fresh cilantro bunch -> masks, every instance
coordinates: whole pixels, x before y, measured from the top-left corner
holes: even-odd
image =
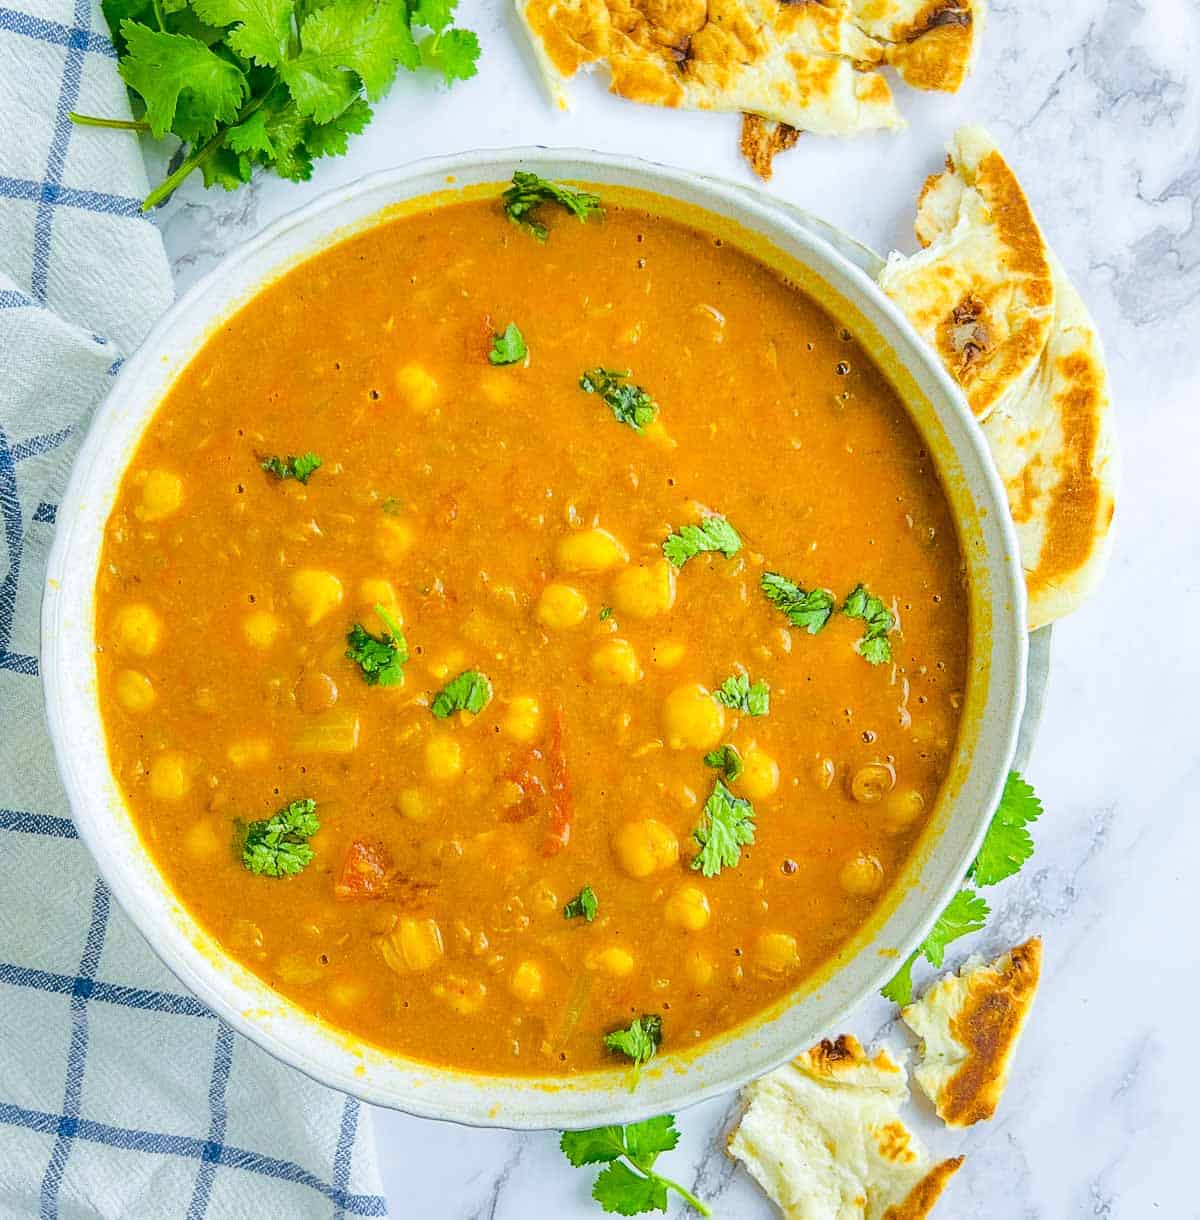
[[[700,871],[705,878],[715,876],[725,867],[735,867],[740,860],[742,846],[752,844],[755,839],[755,811],[750,801],[734,796],[722,779],[718,778],[704,807],[702,820],[691,833],[701,849],[692,860],[691,867]]]
[[[927,937],[904,963],[896,974],[880,991],[883,996],[901,1006],[911,1003],[913,996],[912,969],[918,957],[923,956],[935,968],[942,967],[946,946],[953,941],[983,928],[990,911],[986,901],[968,888],[957,893],[939,917]]]
[[[667,1212],[668,1191],[674,1191],[702,1216],[711,1216],[711,1211],[703,1202],[681,1185],[654,1172],[654,1165],[659,1155],[676,1147],[679,1137],[673,1116],[666,1115],[623,1127],[609,1126],[589,1130],[562,1133],[560,1148],[574,1168],[595,1164],[606,1164],[593,1186],[593,1196],[605,1212],[629,1216],[655,1211]]]
[[[399,70],[431,69],[449,82],[474,76],[480,46],[474,33],[451,25],[457,0],[103,0],[102,6],[117,48],[119,72],[136,99],[142,116],[132,121],[72,114],[75,123],[150,132],[157,139],[173,133],[187,148],[181,164],[142,202],[145,211],[164,201],[192,171],[200,170],[206,186],[239,187],[259,165],[295,182],[309,179],[316,157],[345,154],[349,135],[360,133],[373,116],[370,104],[385,96]]]
[[[825,589],[814,589],[806,591],[794,582],[776,572],[768,571],[761,576],[760,586],[765,597],[785,615],[792,626],[805,630],[810,634],[815,634],[824,628],[832,614],[835,604],[834,596]]]
[[[511,185],[502,193],[501,200],[505,214],[513,223],[525,229],[539,241],[546,241],[549,234],[548,228],[533,216],[545,203],[556,204],[585,223],[592,214],[603,216],[603,210],[600,198],[595,194],[543,179],[536,173],[518,170],[514,173]]]
[[[300,873],[316,854],[306,841],[320,828],[314,799],[307,798],[291,802],[268,819],[254,821],[245,827],[241,856],[244,867],[254,874],[277,878]]]
[[[738,533],[722,515],[712,515],[704,518],[699,525],[684,525],[678,532],[670,534],[664,541],[662,547],[664,555],[674,567],[681,567],[691,558],[703,552],[719,552],[729,559],[738,552],[742,544]]]
[[[767,681],[761,680],[751,683],[748,676],[744,673],[729,676],[713,694],[714,699],[724,706],[752,717],[759,717],[769,714],[770,690]]]

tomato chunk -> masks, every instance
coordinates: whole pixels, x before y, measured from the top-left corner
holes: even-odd
[[[574,812],[573,793],[570,773],[567,762],[565,746],[565,720],[563,709],[556,710],[554,728],[548,749],[549,773],[549,789],[552,802],[550,824],[542,846],[543,855],[553,856],[563,849],[569,841]]]
[[[335,898],[346,900],[379,898],[386,894],[395,875],[395,866],[386,848],[380,842],[368,840],[354,840],[349,845],[339,874],[334,885]]]

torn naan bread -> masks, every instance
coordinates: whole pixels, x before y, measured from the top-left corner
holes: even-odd
[[[1032,1005],[1040,977],[1041,941],[1035,937],[986,965],[978,958],[970,959],[959,973],[947,975],[934,984],[920,1001],[903,1009],[901,1018],[923,1042],[923,1059],[913,1076],[934,1105],[939,1116],[950,1127],[965,1127],[993,1116],[1006,1085],[1012,1058]]]
[[[1108,558],[1117,474],[1115,433],[1105,362],[1094,323],[1045,241],[1017,179],[985,131],[968,126],[953,137],[945,171],[928,179],[917,206],[916,234],[924,249],[909,258],[893,253],[880,276],[881,287],[899,304],[922,337],[936,350],[981,423],[1008,498],[1018,538],[1029,597],[1028,626],[1033,631],[1077,608],[1099,582]]]
[[[743,129],[742,147],[759,176],[769,177],[773,155],[789,144],[765,137],[784,127],[826,135],[845,135],[904,126],[888,84],[878,69],[888,63],[912,87],[953,92],[961,86],[976,57],[986,0],[515,0],[517,11],[529,34],[537,61],[556,104],[567,109],[566,82],[584,67],[608,63],[611,91],[634,102],[701,110],[742,111],[774,125],[770,128]]]
[[[728,1145],[730,1154],[740,1160],[789,1220],[919,1220],[927,1215],[962,1161],[960,1156],[931,1166],[921,1145],[900,1120],[899,1110],[909,1096],[905,1069],[882,1050],[869,1059],[855,1038],[845,1035],[833,1042],[825,1041],[743,1090],[748,1106]]]
[[[755,173],[764,181],[769,181],[772,176],[774,156],[796,144],[800,133],[791,126],[748,113],[743,113],[742,120],[740,151]]]

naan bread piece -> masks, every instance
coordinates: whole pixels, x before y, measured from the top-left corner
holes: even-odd
[[[880,276],[880,285],[902,308],[920,334],[933,346],[962,388],[975,415],[983,421],[1006,395],[1018,395],[1033,378],[1049,336],[1054,314],[1054,284],[1047,246],[1015,175],[980,127],[961,128],[952,141],[945,172],[927,181],[918,205],[917,234],[925,249],[908,258],[893,252]]]
[[[1043,238],[1019,184],[986,132],[975,127],[961,129],[952,140],[946,171],[928,179],[918,204],[916,234],[925,249],[910,258],[892,254],[879,284],[896,300],[958,381],[982,426],[1007,494],[1019,542],[1029,597],[1028,626],[1032,631],[1078,608],[1101,579],[1108,558],[1118,470],[1114,422],[1106,366],[1094,322]]]
[[[904,126],[885,78],[874,69],[884,61],[886,48],[865,34],[852,19],[846,0],[787,2],[779,0],[515,0],[555,100],[564,104],[564,83],[584,66],[607,61],[613,92],[629,100],[672,107],[750,113],[817,134],[839,135]]]
[[[1042,945],[1036,936],[986,965],[978,958],[968,960],[959,975],[949,974],[934,984],[920,1001],[903,1009],[901,1018],[923,1042],[923,1061],[913,1074],[946,1125],[962,1128],[993,1116],[1006,1085],[1012,1058],[1032,1005],[1039,981]]]
[[[919,1220],[928,1215],[948,1181],[962,1163],[961,1156],[931,1166],[919,1143],[900,1120],[899,1109],[909,1096],[905,1069],[882,1050],[870,1059],[854,1037],[845,1034],[834,1042],[825,1041],[743,1090],[748,1106],[729,1143],[729,1153],[740,1160],[789,1220]]]
[[[924,90],[955,92],[961,87],[975,62],[986,15],[985,0],[849,0],[855,21],[866,34],[886,44],[885,59],[909,86]]]
[[[800,134],[795,128],[745,112],[742,117],[740,151],[756,174],[764,181],[769,181],[773,172],[773,161],[776,154],[794,146]]]

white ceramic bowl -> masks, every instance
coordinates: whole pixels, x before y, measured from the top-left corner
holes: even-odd
[[[187,987],[248,1038],[322,1082],[376,1103],[431,1117],[507,1127],[569,1127],[635,1119],[679,1108],[764,1073],[839,1025],[851,1009],[892,974],[956,890],[977,848],[1010,764],[1023,705],[1026,652],[1024,590],[1009,513],[979,430],[941,365],[855,261],[856,246],[763,195],[673,169],[590,152],[517,149],[447,157],[373,175],[314,200],[230,254],[167,313],[122,371],[87,435],[61,506],[44,598],[42,658],[50,731],[77,827],[118,901],[162,959]],[[946,785],[910,865],[876,919],[812,980],[765,1015],[693,1052],[662,1054],[630,1095],[622,1070],[546,1079],[471,1075],[387,1055],[313,1019],[224,955],[187,912],[154,868],[111,776],[97,700],[93,593],[105,525],[124,470],[167,387],[218,323],[266,282],[384,210],[416,197],[507,181],[517,166],[551,177],[591,182],[613,195],[628,187],[668,197],[661,210],[703,223],[776,265],[861,338],[900,392],[935,459],[958,521],[972,592],[972,661],[961,732]]]

